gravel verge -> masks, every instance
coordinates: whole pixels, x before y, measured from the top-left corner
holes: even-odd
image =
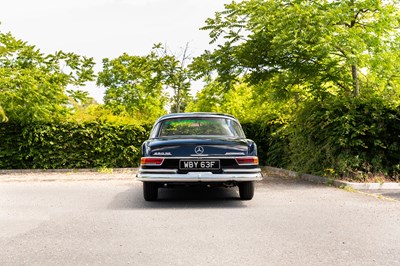
[[[134,180],[138,168],[115,168],[113,169],[68,169],[46,170],[37,169],[27,170],[0,170],[0,182],[16,182],[39,181],[47,182],[54,181],[76,181],[97,180],[101,181],[112,180]]]

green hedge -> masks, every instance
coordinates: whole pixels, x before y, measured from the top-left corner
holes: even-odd
[[[50,124],[33,124],[26,126],[10,123],[4,123],[0,124],[0,169],[36,169],[83,168],[112,167],[134,167],[138,165],[141,143],[148,137],[148,127],[135,126],[131,125],[117,125],[106,123],[91,122],[82,124],[76,123]]]
[[[254,140],[258,144],[259,154],[261,164],[284,168],[303,173],[346,178],[358,181],[365,181],[369,178],[374,176],[390,178],[396,181],[400,180],[400,108],[380,98],[366,99],[362,98],[344,99],[335,98],[323,102],[311,101],[303,104],[301,108],[295,113],[287,124],[274,120],[242,124],[247,137]]]
[[[389,105],[386,101],[379,99],[355,99],[347,100],[343,99],[323,102],[308,102],[304,107],[294,118],[289,137],[290,149],[290,165],[293,170],[308,173],[347,177],[361,181],[365,180],[371,175],[384,175],[398,180],[400,169],[400,108]]]
[[[0,169],[46,169],[116,167],[137,167],[139,159],[140,147],[143,141],[147,139],[151,125],[139,126],[92,122],[92,123],[33,124],[24,126],[12,123],[0,123]],[[280,150],[282,140],[287,141],[275,133],[280,126],[272,123],[244,123],[243,127],[247,137],[252,139],[257,143],[261,164],[280,166],[279,163],[285,153]],[[274,148],[278,147],[278,152],[274,152]]]
[[[287,161],[288,147],[288,138],[285,132],[285,124],[284,124],[278,120],[273,120],[269,121],[261,121],[250,123],[242,123],[242,126],[247,138],[252,139],[257,145],[259,160],[261,165],[266,165],[278,167],[284,167]]]
[[[88,123],[71,123],[56,124],[39,124],[21,125],[13,123],[0,123],[0,169],[57,169],[68,168],[72,169],[79,168],[120,167],[136,167],[139,160],[141,144],[147,139],[151,125],[139,126],[92,122]],[[275,164],[273,158],[277,161],[275,157],[268,156],[270,147],[280,139],[273,136],[275,128],[270,124],[248,123],[243,125],[246,135],[257,143],[261,164]]]
[[[247,137],[254,140],[257,144],[261,164],[285,168],[301,172],[322,175],[344,176],[363,181],[369,174],[382,174],[398,180],[400,173],[400,108],[388,105],[385,101],[377,99],[370,100],[362,99],[342,100],[322,102],[307,102],[294,116],[291,123],[283,123],[278,120],[264,121],[242,124]],[[0,123],[0,169],[54,169],[67,168],[134,167],[138,165],[141,145],[148,136],[150,126],[123,125],[107,123],[92,122],[88,123],[37,124],[23,126],[11,123]]]

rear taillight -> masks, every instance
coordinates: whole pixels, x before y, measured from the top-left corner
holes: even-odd
[[[154,157],[142,157],[141,160],[141,165],[153,166],[157,166],[162,165],[162,164],[164,160],[164,158]]]
[[[238,165],[258,165],[259,162],[258,157],[254,156],[250,157],[240,157],[236,158],[236,161]]]

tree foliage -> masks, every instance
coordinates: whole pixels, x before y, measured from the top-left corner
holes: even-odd
[[[152,50],[148,55],[142,56],[132,56],[125,53],[121,56],[113,60],[107,59],[103,59],[103,71],[99,73],[97,84],[106,88],[105,98],[104,99],[106,107],[110,108],[117,115],[126,114],[145,120],[149,119],[153,120],[166,112],[165,107],[169,103],[172,112],[179,112],[183,111],[190,97],[189,91],[190,85],[190,74],[186,65],[189,58],[187,44],[180,58],[169,51],[167,47],[160,44],[155,44]],[[172,96],[169,96],[168,89],[172,89]]]
[[[6,116],[12,121],[20,121],[24,123],[43,121],[50,121],[64,118],[68,111],[67,106],[68,100],[65,90],[68,85],[77,86],[81,86],[87,81],[92,80],[94,76],[93,69],[94,64],[93,59],[80,56],[73,53],[66,53],[62,51],[46,55],[40,52],[38,48],[14,37],[9,33],[4,33],[0,32],[0,105],[4,113],[2,117]]]
[[[400,15],[397,0],[384,1],[356,0],[334,1],[322,0],[310,1],[264,0],[247,0],[242,2],[226,5],[224,11],[216,13],[214,18],[206,19],[206,26],[201,29],[210,31],[211,42],[219,45],[214,51],[208,51],[194,60],[192,67],[199,77],[209,75],[215,71],[219,82],[226,84],[228,89],[241,75],[253,85],[269,81],[268,88],[281,91],[283,95],[294,97],[307,95],[311,92],[312,96],[321,99],[330,95],[338,95],[357,96],[363,93],[368,94],[378,92],[392,98],[394,93],[398,99],[399,85],[399,19]]]
[[[169,102],[171,107],[170,111],[174,113],[179,113],[185,110],[186,106],[191,99],[189,91],[191,85],[190,80],[191,75],[190,71],[187,67],[188,61],[192,59],[189,54],[189,43],[187,43],[181,54],[177,55],[173,53],[169,50],[167,46],[164,46],[159,43],[154,45],[153,50],[158,56],[162,66],[162,70],[164,89],[171,88],[173,92]]]
[[[230,90],[226,91],[224,85],[215,80],[207,84],[203,89],[196,94],[196,99],[189,104],[187,108],[188,111],[197,112],[219,112],[231,114],[243,122],[252,122],[258,120],[266,120],[275,119],[278,115],[283,117],[283,112],[288,106],[278,101],[274,101],[274,96],[270,94],[262,96],[258,94],[259,88],[247,84],[239,81],[234,84]]]
[[[69,101],[74,107],[79,106],[85,107],[91,104],[95,104],[96,102],[93,98],[89,96],[89,92],[80,90],[66,90],[69,100]]]
[[[399,178],[399,153],[397,148],[399,129],[396,125],[399,117],[398,108],[400,104],[400,21],[399,2],[395,0],[384,1],[356,0],[333,1],[327,0],[306,1],[288,0],[246,0],[239,3],[233,2],[225,6],[225,10],[215,13],[214,17],[206,20],[206,25],[201,29],[209,31],[210,41],[216,47],[194,59],[191,67],[197,79],[203,77],[209,83],[190,107],[197,110],[230,112],[259,125],[259,129],[253,128],[253,124],[246,128],[262,145],[262,149],[268,156],[261,159],[268,164],[309,173],[351,177],[363,180],[370,174],[378,173]]]
[[[0,122],[7,122],[8,120],[8,118],[5,113],[4,109],[0,106]]]
[[[117,115],[129,115],[134,117],[139,120],[152,120],[165,113],[164,106],[166,102],[167,98],[162,91],[162,66],[156,54],[152,53],[146,56],[131,56],[125,53],[119,57],[114,59],[103,59],[103,69],[98,75],[97,84],[106,88],[104,100],[105,106],[113,111]]]

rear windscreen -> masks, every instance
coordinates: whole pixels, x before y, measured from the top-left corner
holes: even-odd
[[[235,121],[231,119],[223,118],[176,118],[162,121],[158,131],[158,137],[189,136],[197,135],[198,136],[222,136],[240,138],[244,138],[244,134],[240,125]]]

